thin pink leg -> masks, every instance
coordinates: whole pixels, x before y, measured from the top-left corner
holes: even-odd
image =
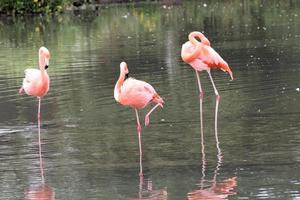
[[[149,117],[152,112],[159,106],[163,107],[162,104],[158,104],[156,105],[146,114],[145,119],[145,125],[146,127],[149,126],[150,121]]]
[[[198,84],[199,89],[199,93],[200,107],[200,120],[201,136],[201,140],[204,141],[203,138],[204,140],[203,135],[203,110],[202,106],[203,102],[203,98],[204,94],[201,86],[200,77],[198,71],[195,70]]]
[[[203,98],[204,94],[201,86],[200,77],[198,71],[195,70],[196,75],[197,79],[198,87],[199,87],[199,91],[200,109],[200,126],[201,140],[201,144],[202,150],[201,148],[202,158],[202,176],[200,186],[202,190],[204,186],[205,174],[206,166],[205,149],[204,141],[203,120],[203,108],[202,106],[203,102]]]
[[[216,101],[215,114],[215,133],[216,145],[218,152],[218,160],[219,162],[222,158],[222,153],[219,145],[220,143],[218,137],[217,125],[218,113],[218,109],[220,100],[220,96],[217,90],[212,77],[210,71],[207,71],[209,75],[209,77],[212,83],[216,97]]]
[[[143,176],[143,172],[142,161],[142,149],[141,134],[141,127],[139,118],[138,111],[136,108],[135,110],[137,122],[137,129],[139,142],[139,146],[140,160],[140,171],[139,175],[142,176]]]
[[[44,174],[43,167],[42,152],[41,141],[40,126],[40,111],[41,103],[41,99],[42,98],[38,97],[39,102],[38,105],[38,137],[39,153],[40,165],[40,169],[42,181],[43,184],[44,182]]]

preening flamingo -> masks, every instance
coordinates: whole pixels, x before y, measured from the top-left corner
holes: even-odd
[[[41,69],[26,69],[25,72],[25,77],[23,80],[23,84],[19,91],[20,94],[26,93],[28,95],[32,96],[36,96],[38,99],[38,112],[37,116],[38,120],[38,137],[39,149],[40,161],[41,161],[41,144],[40,127],[40,116],[41,98],[45,95],[46,95],[49,89],[50,81],[49,77],[46,70],[49,66],[50,54],[49,50],[45,47],[40,47],[39,52],[39,68]],[[41,162],[40,163],[41,167],[42,169],[42,162]],[[42,180],[43,178],[43,172],[42,175]]]
[[[145,119],[145,126],[148,126],[150,122],[149,117],[152,112],[159,106],[163,107],[164,100],[161,98],[152,86],[146,82],[132,78],[128,78],[129,71],[126,63],[121,61],[120,66],[120,73],[119,78],[115,86],[114,91],[114,97],[116,101],[123,105],[132,107],[135,111],[137,123],[137,129],[139,141],[140,161],[140,175],[142,175],[142,157],[141,134],[141,127],[138,113],[138,109],[142,109],[151,103],[157,104],[146,114]]]
[[[211,69],[217,68],[229,73],[229,75],[233,81],[233,75],[231,70],[229,66],[226,61],[224,61],[222,57],[210,46],[210,41],[200,32],[195,31],[190,33],[188,37],[189,41],[185,42],[182,46],[181,54],[182,60],[192,66],[195,71],[197,79],[199,90],[200,106],[200,110],[201,126],[202,124],[202,111],[203,91],[201,85],[199,74],[198,72],[205,70],[208,74],[211,82],[213,86],[216,97],[215,121],[215,131],[217,134],[217,118],[218,108],[220,97],[215,85],[213,79],[211,75]],[[200,39],[199,42],[196,38]]]

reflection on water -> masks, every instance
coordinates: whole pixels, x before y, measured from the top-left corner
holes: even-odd
[[[219,71],[211,71],[221,97],[218,115],[218,136],[224,157],[217,175],[216,184],[237,176],[238,186],[234,190],[237,194],[228,199],[288,199],[300,197],[299,184],[300,141],[299,130],[300,124],[299,86],[300,22],[300,6],[298,0],[284,1],[238,1],[184,1],[179,5],[164,8],[161,4],[121,5],[102,9],[96,14],[65,15],[26,17],[0,17],[0,179],[1,199],[23,199],[25,188],[41,184],[37,138],[36,118],[37,108],[36,101],[31,97],[20,97],[17,92],[22,80],[24,68],[37,67],[36,50],[44,44],[51,52],[51,66],[47,69],[51,80],[51,89],[44,99],[41,110],[42,116],[41,132],[43,140],[43,155],[46,183],[55,189],[55,199],[125,199],[138,196],[139,155],[133,110],[116,105],[112,92],[119,73],[119,61],[126,59],[130,68],[132,76],[151,83],[166,102],[163,112],[152,116],[152,127],[143,131],[143,164],[145,177],[151,177],[154,190],[167,188],[168,199],[177,200],[187,199],[187,193],[200,188],[196,186],[201,180],[201,139],[199,123],[199,109],[196,77],[191,69],[180,59],[180,49],[188,34],[193,30],[203,31],[210,40],[213,47],[230,64],[236,79],[229,82],[227,75]],[[214,132],[215,100],[209,77],[201,73],[201,81],[205,94],[203,105],[206,162],[204,187],[213,179],[218,152]]]
[[[131,197],[127,199],[130,200],[136,200],[138,199],[143,200],[141,199],[148,200],[167,200],[168,193],[166,188],[163,189],[153,190],[153,184],[151,178],[149,178],[145,179],[143,169],[143,162],[142,164],[143,157],[143,153],[142,155],[140,151],[140,159],[139,180],[139,184],[138,197]]]
[[[236,195],[236,193],[231,191],[237,186],[237,182],[236,177],[232,177],[222,181],[223,182],[215,182],[207,183],[208,186],[203,187],[203,185],[200,187],[204,189],[198,189],[188,193],[188,200],[218,200],[227,199],[229,195]]]
[[[217,163],[216,167],[214,171],[212,180],[206,180],[206,176],[207,176],[206,172],[207,168],[206,167],[206,163],[204,135],[204,129],[202,109],[202,101],[200,98],[200,126],[201,142],[202,164],[202,177],[198,185],[200,188],[188,193],[188,200],[206,200],[204,199],[212,200],[220,200],[228,198],[229,195],[237,195],[233,191],[237,185],[237,177],[229,178],[221,182],[217,181],[217,176],[219,173],[219,171],[223,161],[224,163],[221,147],[220,149],[220,144],[218,136],[217,125],[218,100],[216,98],[217,104],[216,103],[214,131],[215,133],[215,139],[217,151]]]
[[[168,194],[166,188],[163,189],[153,190],[153,184],[151,179],[149,179],[145,180],[145,184],[142,177],[140,177],[139,193],[138,197],[131,197],[127,199],[130,200],[167,200],[168,198],[167,199]]]
[[[45,183],[44,162],[43,164],[42,147],[41,134],[40,123],[41,125],[40,118],[40,107],[41,99],[39,98],[38,118],[38,143],[39,161],[40,173],[41,179],[40,183],[32,185],[30,185],[28,190],[26,191],[25,192],[25,200],[55,200],[55,193],[52,187],[51,187]]]
[[[34,186],[30,186],[30,188],[25,193],[25,200],[55,200],[55,193],[51,187],[47,185],[43,184],[39,184],[41,185]]]

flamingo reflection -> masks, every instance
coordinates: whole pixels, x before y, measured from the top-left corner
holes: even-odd
[[[152,180],[150,179],[147,180],[147,187],[145,188],[143,188],[143,179],[140,179],[139,194],[139,196],[137,197],[131,197],[127,199],[130,200],[167,200],[167,192],[166,188],[163,189],[153,190]]]
[[[215,120],[215,136],[217,151],[217,163],[212,180],[205,180],[206,174],[205,175],[206,168],[205,145],[204,141],[203,124],[203,120],[201,116],[200,119],[200,127],[201,139],[202,167],[202,177],[200,181],[199,186],[200,188],[188,193],[187,198],[188,196],[188,200],[218,200],[227,199],[229,195],[234,195],[237,193],[233,191],[237,185],[237,177],[232,177],[219,182],[217,182],[217,176],[223,161],[223,158],[218,137],[217,128],[217,120]],[[200,101],[200,109],[202,106],[202,101]],[[202,111],[200,114],[201,114],[202,117]]]
[[[55,194],[54,189],[45,183],[44,172],[42,154],[41,143],[39,143],[39,157],[40,167],[41,183],[39,184],[34,185],[30,185],[29,189],[25,191],[24,198],[26,200],[55,200]]]
[[[25,192],[25,200],[55,200],[55,191],[54,193],[53,188],[45,184],[41,184],[36,186],[31,186],[28,191]]]
[[[167,192],[166,188],[163,189],[153,190],[153,184],[151,179],[149,178],[144,181],[144,176],[142,162],[142,158],[141,156],[140,163],[139,184],[139,188],[138,197],[131,197],[127,199],[130,200],[167,200]],[[148,183],[147,184],[147,185],[144,186],[144,182]]]

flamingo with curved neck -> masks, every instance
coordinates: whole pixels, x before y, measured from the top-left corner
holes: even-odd
[[[210,41],[206,38],[204,34],[200,32],[195,31],[190,33],[188,37],[189,41],[185,42],[182,46],[181,53],[182,60],[186,63],[190,65],[195,71],[198,85],[199,89],[200,105],[200,117],[202,120],[202,111],[203,91],[201,85],[199,73],[204,70],[207,71],[208,74],[213,87],[216,98],[215,121],[215,131],[217,134],[217,118],[218,108],[220,97],[215,85],[213,79],[211,75],[211,69],[220,69],[223,71],[228,72],[233,81],[233,75],[231,70],[229,66],[226,61],[224,61],[222,57],[210,46]],[[196,38],[200,39],[199,42]]]

